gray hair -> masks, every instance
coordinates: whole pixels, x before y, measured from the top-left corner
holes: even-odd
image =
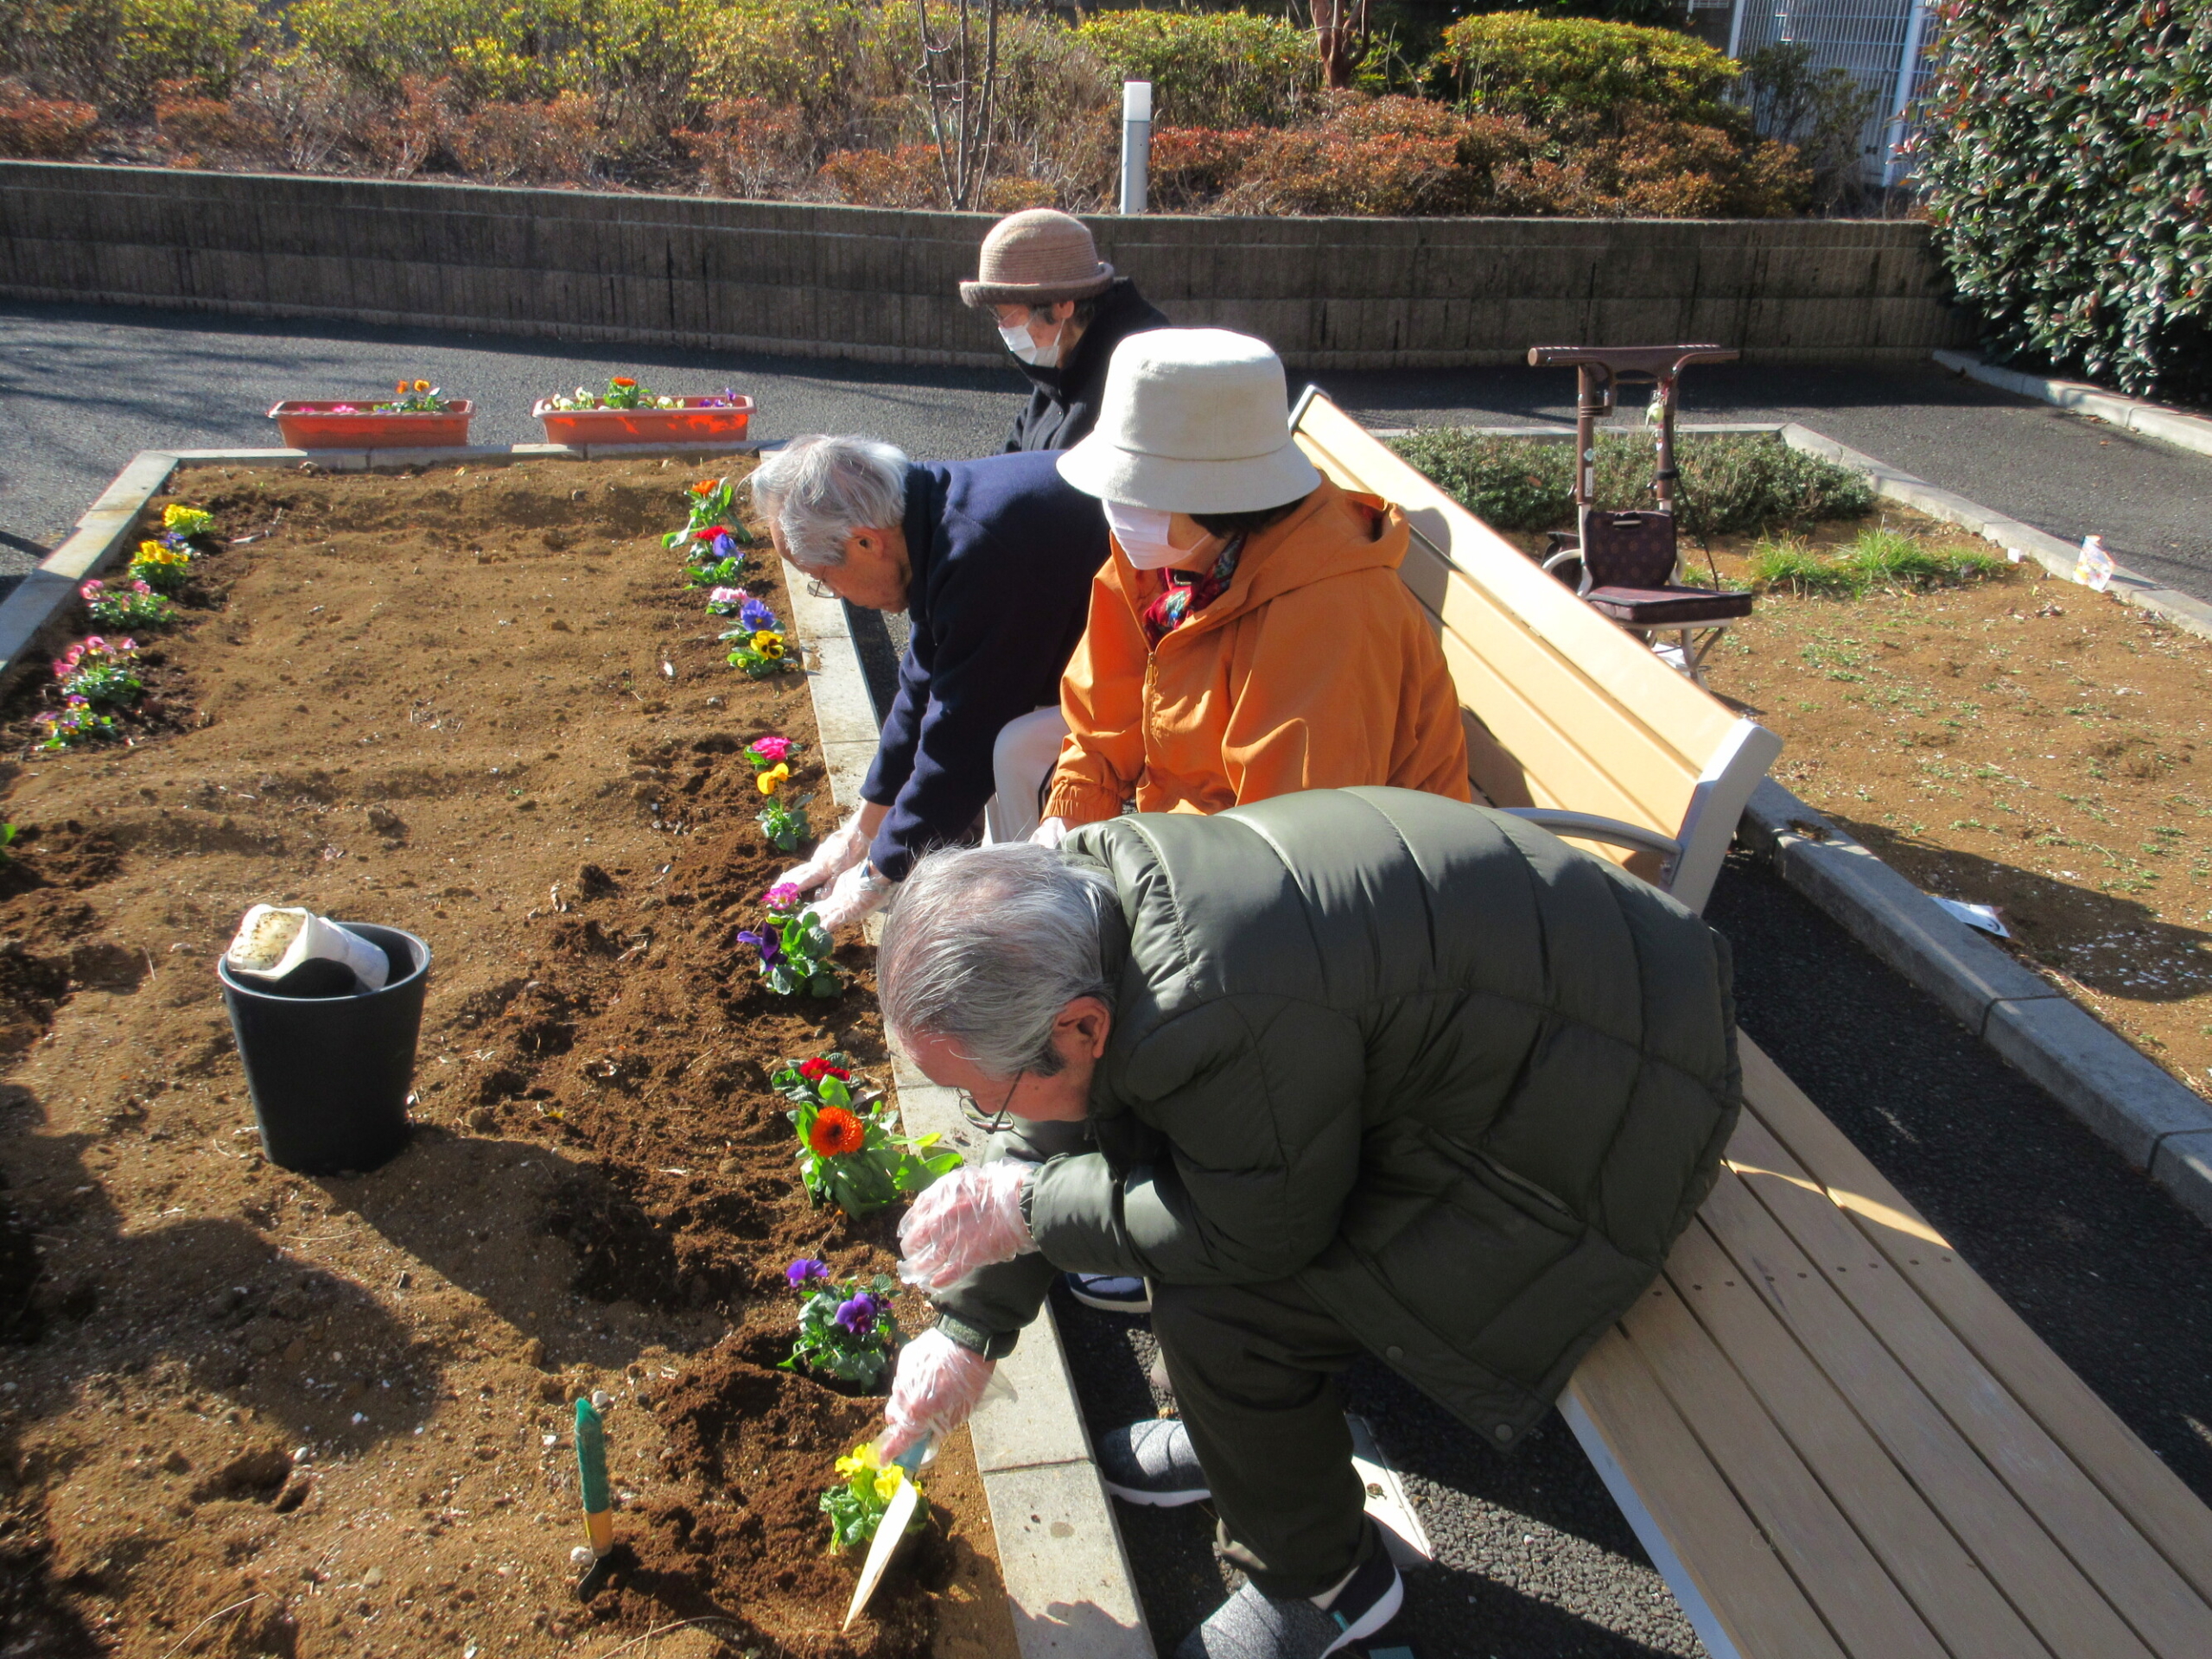
[[[764,457],[748,480],[756,508],[779,528],[785,553],[794,565],[811,572],[843,564],[845,542],[858,531],[896,529],[904,521],[908,456],[891,444],[867,437],[811,435],[795,438]]]
[[[1056,1074],[1064,1064],[1050,1041],[1055,1020],[1070,1001],[1088,995],[1112,1002],[1102,957],[1101,920],[1103,907],[1116,901],[1105,874],[1087,864],[1071,865],[1046,848],[1023,842],[929,853],[916,862],[899,887],[884,927],[876,960],[880,1001],[887,1033],[902,1049],[923,1035],[948,1041],[990,1078]]]

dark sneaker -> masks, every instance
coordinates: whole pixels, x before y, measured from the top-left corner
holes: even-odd
[[[1249,1583],[1185,1638],[1177,1649],[1173,1659],[1320,1659],[1378,1631],[1398,1614],[1403,1600],[1402,1580],[1386,1551],[1380,1549],[1336,1595],[1327,1610],[1317,1608],[1310,1599],[1279,1599],[1266,1596]]]
[[[1064,1275],[1070,1293],[1078,1302],[1099,1311],[1145,1316],[1152,1311],[1147,1283],[1141,1277],[1070,1274]]]
[[[1103,1481],[1111,1495],[1135,1503],[1155,1507],[1179,1507],[1209,1498],[1211,1488],[1194,1453],[1187,1428],[1179,1419],[1152,1419],[1110,1432],[1100,1438],[1096,1452]]]

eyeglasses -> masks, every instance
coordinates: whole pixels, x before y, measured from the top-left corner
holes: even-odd
[[[810,596],[818,600],[830,600],[841,597],[833,588],[817,578],[809,578],[804,588]]]
[[[985,1114],[972,1092],[956,1089],[955,1092],[963,1120],[972,1127],[993,1135],[1002,1132],[1010,1126],[1010,1102],[1025,1072],[1015,1073],[996,1112]]]

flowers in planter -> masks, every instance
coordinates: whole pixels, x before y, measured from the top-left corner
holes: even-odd
[[[849,1216],[862,1216],[922,1191],[963,1160],[957,1151],[931,1152],[940,1137],[933,1133],[913,1140],[895,1132],[880,1109],[857,1102],[851,1090],[849,1069],[834,1055],[819,1055],[773,1072],[769,1083],[795,1103],[791,1116],[801,1147],[798,1158],[804,1184],[816,1202],[833,1202]]]
[[[795,995],[802,991],[823,999],[836,995],[843,989],[836,969],[829,960],[834,942],[811,908],[803,906],[797,887],[786,883],[770,888],[762,898],[771,915],[759,930],[743,930],[735,934],[736,941],[753,945],[759,953],[760,975],[779,995]]]
[[[126,638],[111,641],[94,634],[75,643],[53,665],[67,699],[92,705],[126,705],[136,702],[144,684],[136,671],[137,649],[135,640]]]
[[[611,377],[604,395],[595,395],[579,385],[571,396],[557,396],[550,400],[553,409],[563,411],[605,410],[673,409],[682,406],[680,398],[658,395],[631,376]]]
[[[804,1298],[798,1315],[798,1334],[784,1369],[803,1365],[875,1393],[889,1371],[901,1339],[891,1301],[897,1282],[881,1274],[865,1282],[856,1277],[837,1283],[824,1262],[803,1257],[791,1262],[785,1272],[788,1283]]]
[[[37,747],[43,751],[58,751],[112,740],[119,734],[115,717],[95,708],[86,698],[72,696],[60,710],[42,713],[35,717],[38,723],[47,728],[47,734]]]
[[[111,586],[96,578],[80,584],[79,594],[93,622],[105,627],[148,627],[162,626],[174,619],[175,603],[143,581]]]
[[[443,414],[449,411],[451,405],[441,391],[426,379],[403,380],[396,385],[392,401],[373,404],[368,412],[374,414]],[[358,412],[350,409],[341,409],[332,412],[345,413]]]
[[[830,1519],[833,1548],[841,1551],[868,1544],[874,1539],[893,1498],[909,1478],[899,1465],[882,1466],[874,1444],[862,1444],[835,1462],[840,1482],[822,1495],[819,1507]],[[908,1532],[922,1530],[928,1522],[927,1506],[917,1504]]]

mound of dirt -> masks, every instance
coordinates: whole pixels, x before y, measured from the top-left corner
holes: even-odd
[[[832,814],[803,675],[745,680],[658,535],[682,520],[685,468],[638,461],[444,469],[410,478],[192,472],[178,498],[215,511],[218,526],[182,624],[160,639],[161,713],[121,745],[45,756],[27,748],[51,676],[26,679],[0,711],[20,750],[4,780],[17,849],[0,874],[0,1173],[8,1183],[0,1245],[0,1614],[126,1654],[437,1655],[601,1649],[680,1619],[695,1652],[994,1659],[1014,1652],[978,1484],[950,1446],[931,1483],[934,1514],[849,1639],[836,1634],[859,1562],[830,1555],[816,1501],[877,1407],[773,1367],[787,1349],[794,1304],[781,1268],[803,1254],[857,1274],[890,1268],[895,1218],[854,1223],[806,1201],[774,1067],[834,1046],[889,1084],[867,950],[839,953],[853,989],[827,1002],[774,997],[734,936],[788,859],[763,844],[745,743],[774,731],[802,742],[793,781],[822,828]],[[213,965],[244,908],[259,899],[410,929],[433,948],[410,1149],[360,1179],[302,1179],[263,1162]],[[569,1402],[604,1388],[623,1554],[606,1588],[579,1605],[568,1552],[580,1539]],[[781,614],[788,602],[772,568],[751,579]]]

